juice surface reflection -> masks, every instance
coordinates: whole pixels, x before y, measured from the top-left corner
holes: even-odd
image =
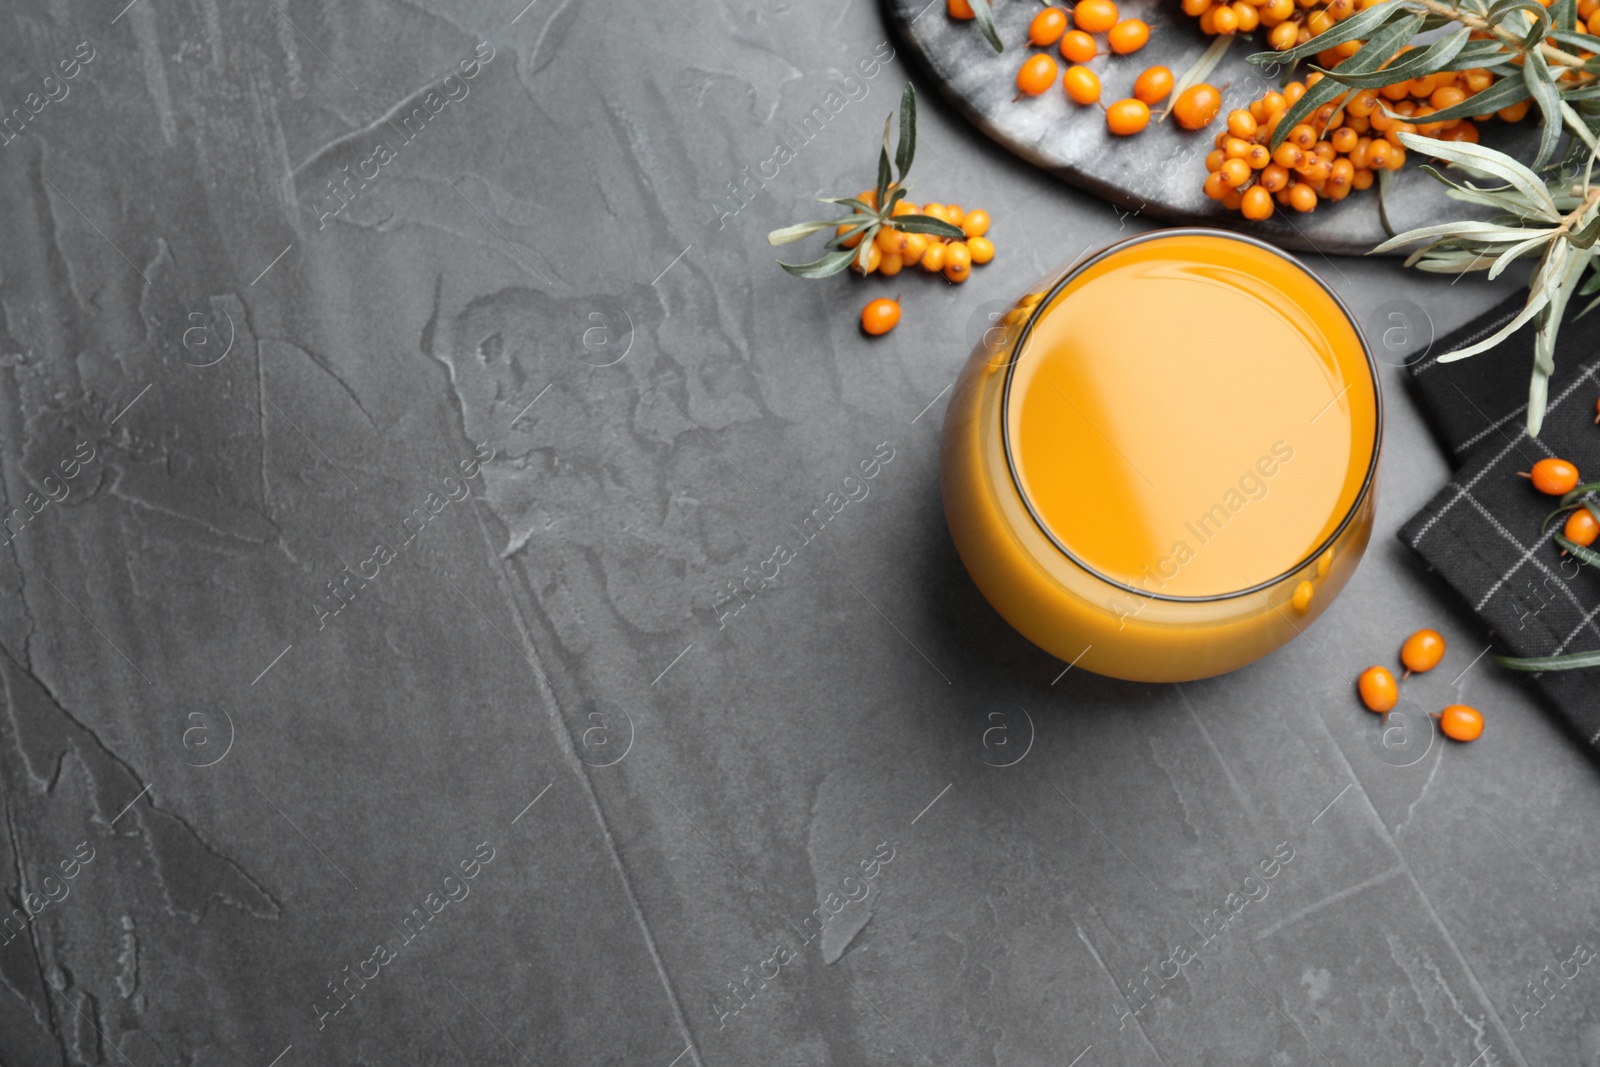
[[[1220,236],[1181,233],[1124,248],[1082,271],[1039,315],[1010,372],[1003,417],[1007,449],[1019,489],[1048,535],[1079,563],[1111,581],[1165,597],[1209,597],[1239,592],[1276,578],[1308,559],[1336,530],[1360,495],[1376,445],[1378,400],[1363,346],[1343,310],[1314,277],[1270,250]]]

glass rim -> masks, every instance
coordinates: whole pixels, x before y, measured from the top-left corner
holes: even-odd
[[[1071,264],[1031,310],[1010,350],[1000,407],[1002,449],[1012,486],[1038,530],[1067,560],[1097,580],[1139,597],[1176,603],[1201,603],[1231,600],[1261,592],[1289,578],[1330,549],[1341,538],[1371,495],[1382,447],[1384,423],[1384,400],[1378,369],[1364,331],[1337,292],[1297,257],[1257,237],[1209,227],[1175,227],[1152,230],[1113,242]],[[1036,322],[1066,287],[1090,267],[1116,253],[1139,243],[1179,236],[1205,236],[1241,242],[1274,254],[1308,276],[1327,294],[1355,334],[1366,362],[1374,399],[1374,428],[1369,460],[1360,488],[1334,530],[1308,553],[1277,575],[1240,590],[1196,596],[1184,596],[1154,592],[1113,579],[1074,554],[1044,522],[1022,484],[1013,452],[1008,415],[1014,374]]]

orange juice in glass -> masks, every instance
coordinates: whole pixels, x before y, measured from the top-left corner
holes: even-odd
[[[942,434],[941,481],[947,520],[958,551],[981,592],[1017,630],[1049,653],[1097,673],[1133,681],[1180,681],[1216,675],[1250,663],[1297,636],[1324,610],[1350,577],[1370,537],[1383,409],[1376,369],[1359,330],[1340,299],[1297,260],[1257,240],[1218,231],[1179,228],[1143,234],[1093,254],[1023,298],[974,351],[956,386]]]

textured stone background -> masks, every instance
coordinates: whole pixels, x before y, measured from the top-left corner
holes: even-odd
[[[0,769],[5,910],[56,895],[0,953],[0,1064],[972,1064],[1600,1064],[1600,961],[1584,967],[1534,1016],[1527,982],[1599,938],[1596,769],[1519,686],[1483,660],[1452,682],[1486,641],[1391,536],[1446,474],[1394,367],[1378,532],[1353,585],[1303,639],[1236,675],[1177,688],[1123,684],[1071,671],[1014,635],[977,596],[948,543],[937,493],[937,443],[947,390],[992,302],[1142,220],[1065,189],[999,151],[925,94],[918,196],[988,207],[1001,256],[961,288],[930,280],[798,282],[776,269],[762,234],[869,180],[874,142],[909,70],[903,56],[847,87],[844,75],[894,48],[870,0],[751,5],[688,0],[260,2],[43,0],[7,5],[0,28],[7,113],[82,43],[93,58],[0,149],[0,485],[7,508],[56,494],[0,551]],[[1489,714],[1482,741],[1397,758],[1350,694],[1350,678],[1423,623],[1445,631],[1452,658],[1407,691],[1430,709],[1463,698]],[[894,458],[777,582],[719,629],[712,600],[882,444]],[[1366,318],[1401,299],[1445,330],[1499,290],[1432,282],[1387,262],[1311,259]],[[1294,858],[1135,1018],[1122,999],[1278,848]],[[728,191],[839,86],[855,95],[746,205]],[[405,144],[398,124],[482,43],[492,58]],[[905,293],[906,322],[868,344],[854,325],[864,289]],[[344,566],[379,571],[338,614],[320,617]],[[335,217],[325,182],[378,167]],[[812,911],[861,888],[816,938],[801,932]],[[729,984],[778,967],[738,1013]],[[464,483],[458,471],[481,441],[495,457]],[[439,512],[403,546],[402,519]],[[47,482],[82,443],[94,458]]]

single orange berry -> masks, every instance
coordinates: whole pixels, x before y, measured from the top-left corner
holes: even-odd
[[[943,243],[931,243],[925,250],[920,260],[921,265],[929,273],[939,273],[943,267],[947,246]]]
[[[1064,10],[1054,7],[1048,7],[1036,14],[1029,27],[1029,39],[1033,44],[1044,47],[1055,44],[1067,30],[1068,16]]]
[[[1546,458],[1535,463],[1531,473],[1519,472],[1520,476],[1531,478],[1535,488],[1544,494],[1559,496],[1571,491],[1579,482],[1578,470],[1573,464],[1558,458]]]
[[[1032,96],[1038,96],[1047,90],[1054,82],[1058,72],[1058,66],[1050,56],[1041,54],[1030,57],[1017,72],[1016,83],[1020,93]]]
[[[1254,138],[1258,130],[1258,123],[1247,109],[1235,109],[1229,113],[1227,121],[1228,130],[1235,137],[1246,140]]]
[[[1248,181],[1252,173],[1248,163],[1241,159],[1236,158],[1226,160],[1218,171],[1221,175],[1225,184],[1234,189],[1238,189]]]
[[[1369,710],[1378,713],[1385,713],[1392,709],[1398,701],[1398,686],[1391,672],[1382,666],[1370,666],[1358,677],[1358,690],[1362,701]]]
[[[1239,17],[1232,7],[1220,6],[1212,9],[1208,13],[1212,30],[1215,34],[1225,36],[1235,34],[1239,29]]]
[[[1117,23],[1119,18],[1117,5],[1111,0],[1080,0],[1073,12],[1073,19],[1078,29],[1091,33],[1103,33],[1112,29]]]
[[[975,18],[975,13],[968,0],[947,0],[947,10],[949,15],[954,18],[964,20],[971,20]]]
[[[861,314],[861,327],[867,334],[875,336],[887,333],[897,325],[901,317],[901,308],[897,301],[887,298],[879,298],[867,303]]]
[[[1302,213],[1314,210],[1317,205],[1318,199],[1317,192],[1304,182],[1297,182],[1289,191],[1290,206],[1295,210]]]
[[[1241,204],[1241,212],[1245,218],[1255,221],[1259,221],[1269,218],[1274,210],[1272,198],[1270,191],[1258,183],[1244,192]]]
[[[1063,77],[1063,86],[1067,96],[1079,105],[1093,104],[1099,100],[1101,93],[1101,84],[1097,75],[1087,67],[1080,65],[1073,65],[1067,69]]]
[[[1150,27],[1140,19],[1125,19],[1115,24],[1107,35],[1108,43],[1112,51],[1118,54],[1130,54],[1139,50],[1148,42],[1150,35]]]
[[[971,236],[966,243],[973,264],[981,265],[989,263],[993,259],[995,252],[994,244],[988,238],[981,236]]]
[[[1484,728],[1483,715],[1476,709],[1466,705],[1456,704],[1444,708],[1439,714],[1438,719],[1441,731],[1448,737],[1459,742],[1470,742],[1481,736]]]
[[[898,274],[903,268],[905,264],[902,256],[898,253],[883,253],[877,272],[885,276],[893,276]]]
[[[1600,535],[1600,524],[1586,507],[1581,507],[1569,516],[1563,527],[1563,536],[1568,540],[1582,547],[1590,547]]]
[[[1445,654],[1446,644],[1443,638],[1437,631],[1425,628],[1417,631],[1408,637],[1401,647],[1400,658],[1409,673],[1423,673],[1436,667]]]
[[[964,214],[960,227],[968,237],[981,237],[986,234],[990,225],[990,217],[987,211],[979,208]]]
[[[1080,30],[1073,30],[1063,35],[1060,42],[1060,50],[1063,57],[1073,63],[1087,63],[1098,54],[1098,46],[1089,34]]]
[[[1597,399],[1596,403],[1596,407],[1597,413],[1594,422],[1596,424],[1600,424],[1600,399]]]
[[[959,204],[951,203],[945,206],[945,220],[954,226],[959,227],[963,224],[965,217],[964,210]]]
[[[1148,106],[1142,101],[1130,98],[1115,102],[1107,110],[1107,124],[1111,133],[1122,136],[1135,134],[1145,129],[1149,122],[1150,115]],[[1246,170],[1248,175],[1248,164],[1243,164]]]
[[[1209,124],[1220,112],[1222,101],[1220,91],[1205,82],[1191,86],[1179,95],[1172,105],[1172,113],[1180,125],[1189,130],[1198,130]]]
[[[1164,66],[1154,66],[1143,71],[1136,80],[1133,91],[1136,98],[1148,104],[1154,104],[1165,98],[1173,89],[1174,77],[1170,69]],[[1600,415],[1597,415],[1597,422],[1600,422]]]

